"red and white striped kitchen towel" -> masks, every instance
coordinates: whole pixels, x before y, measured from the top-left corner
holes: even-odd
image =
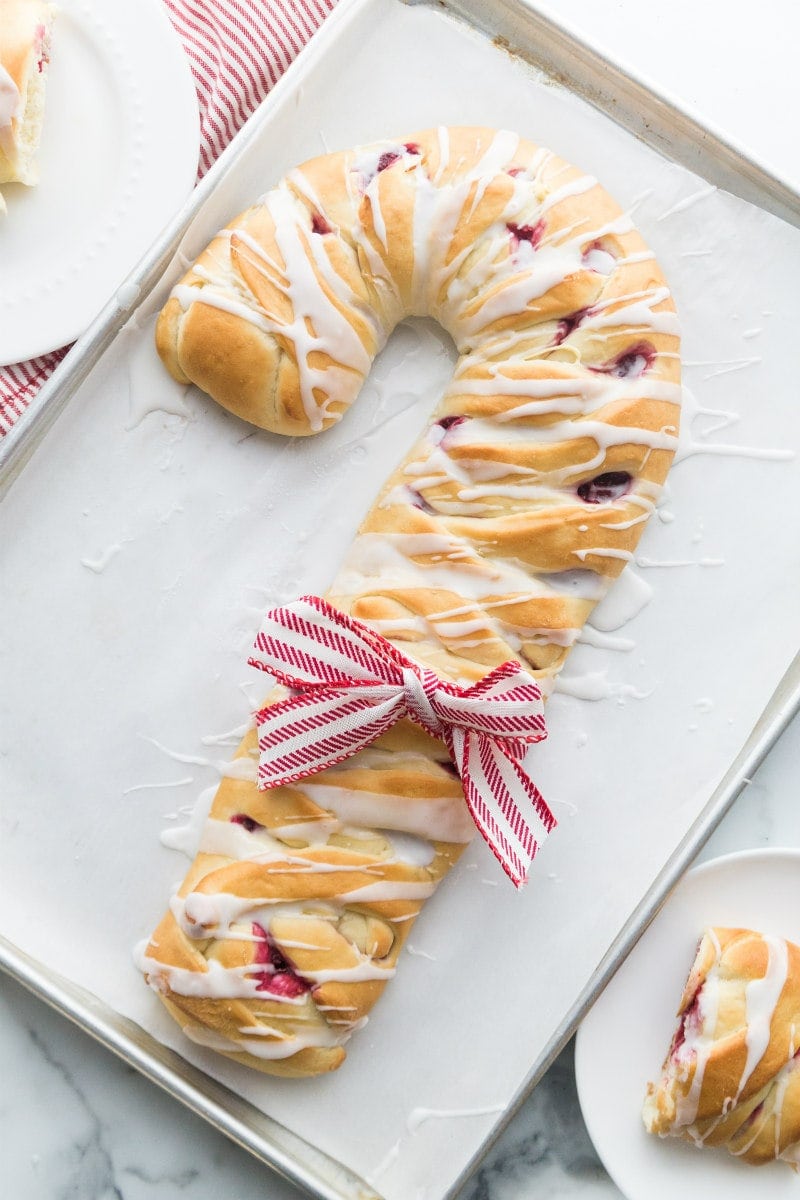
[[[335,6],[336,0],[163,0],[190,62],[200,108],[200,150],[198,179],[202,177]],[[11,429],[70,347],[65,347],[32,360],[0,368],[0,437]]]

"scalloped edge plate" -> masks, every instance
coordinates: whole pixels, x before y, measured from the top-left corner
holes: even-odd
[[[199,148],[199,121],[196,96],[188,59],[163,7],[152,0],[58,0],[39,165],[41,178],[38,186],[2,185],[9,213],[0,219],[0,364],[14,363],[57,349],[80,335],[189,194],[195,182]]]

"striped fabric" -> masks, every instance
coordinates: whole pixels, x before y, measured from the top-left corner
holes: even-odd
[[[335,0],[163,0],[190,62],[200,108],[200,149],[198,179],[203,176],[335,6]],[[10,430],[70,348],[64,347],[33,360],[0,368],[0,437]]]
[[[336,0],[164,0],[172,21],[182,40],[191,64],[201,112],[201,144],[198,174],[201,178],[333,9]]]
[[[332,607],[320,597],[308,596],[265,614],[250,661],[297,694],[261,709],[256,715],[260,756],[257,785],[263,790],[289,784],[342,762],[369,745],[401,719],[410,718],[445,743],[462,781],[466,803],[478,829],[514,885],[521,886],[540,844],[556,823],[539,791],[520,763],[530,745],[546,737],[541,693],[533,678],[514,660],[497,667],[476,684],[463,689],[414,662],[368,626]]]

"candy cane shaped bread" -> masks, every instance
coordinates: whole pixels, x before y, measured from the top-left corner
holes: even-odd
[[[715,928],[704,933],[680,1003],[679,1023],[657,1084],[650,1084],[643,1111],[646,1128],[654,1134],[686,1138],[699,1147],[719,1146],[754,1166],[780,1159],[800,1168],[800,948],[784,939],[744,929]]]
[[[157,324],[157,349],[176,380],[194,382],[227,408],[260,427],[290,435],[315,434],[342,418],[396,322],[412,315],[433,315],[451,335],[460,356],[451,382],[423,435],[388,481],[361,527],[327,596],[337,609],[358,619],[442,679],[469,684],[510,659],[522,663],[547,693],[593,607],[631,558],[676,449],[680,402],[678,320],[663,275],[633,224],[592,177],[514,134],[479,128],[442,128],[313,160],[298,168],[219,234],[172,293]],[[457,778],[442,744],[406,720],[349,761],[293,785],[261,793],[251,778],[225,779],[217,793],[198,857],[142,960],[148,978],[190,1037],[274,1074],[314,1074],[340,1065],[345,1040],[363,1021],[390,976],[419,908],[470,839],[471,825]],[[253,733],[238,751],[244,761],[256,753]]]

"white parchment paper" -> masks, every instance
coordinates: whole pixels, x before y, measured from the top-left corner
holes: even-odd
[[[71,404],[3,504],[0,929],[27,952],[89,989],[286,1125],[368,1178],[391,1200],[439,1200],[493,1127],[626,919],[676,846],[751,728],[800,642],[800,532],[796,326],[800,233],[667,162],[600,115],[438,11],[373,0],[323,30],[316,54],[295,74],[260,136],[204,209],[183,247],[187,256],[294,163],[321,152],[442,123],[505,126],[548,146],[595,174],[634,216],[673,285],[683,329],[689,400],[680,459],[639,550],[572,657],[549,708],[550,737],[537,756],[536,778],[560,820],[523,894],[513,892],[483,845],[476,844],[426,908],[396,977],[336,1076],[308,1082],[263,1078],[184,1041],[134,970],[130,949],[153,928],[188,863],[159,836],[184,824],[221,769],[264,684],[243,664],[265,604],[325,587],[379,485],[418,432],[452,368],[447,340],[422,321],[400,328],[374,369],[361,401],[338,428],[315,439],[285,441],[249,429],[198,394],[174,388],[154,359],[149,312],[139,313]],[[148,310],[154,312],[182,267],[178,262]]]

